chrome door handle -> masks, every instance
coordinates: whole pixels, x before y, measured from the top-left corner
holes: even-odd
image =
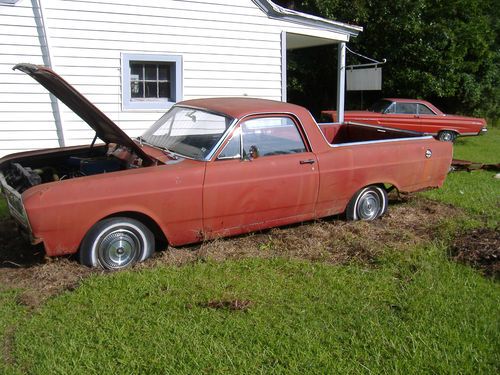
[[[311,164],[315,163],[315,160],[313,159],[310,159],[306,160],[302,160],[301,159],[300,164]]]

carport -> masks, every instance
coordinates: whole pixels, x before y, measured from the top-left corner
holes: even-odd
[[[281,7],[267,0],[253,0],[258,6],[268,14],[268,17],[286,22],[290,26],[286,26],[282,32],[282,100],[287,101],[287,79],[286,75],[287,67],[287,51],[297,49],[329,45],[337,45],[338,51],[337,78],[337,104],[338,122],[344,122],[345,90],[346,56],[346,45],[349,41],[351,37],[357,36],[363,29],[362,27],[343,23],[311,15]],[[293,24],[301,25],[295,28]]]

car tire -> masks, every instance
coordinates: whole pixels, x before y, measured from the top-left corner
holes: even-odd
[[[388,199],[386,189],[380,186],[372,185],[359,190],[351,199],[346,209],[346,216],[347,220],[356,220],[371,221],[384,215],[387,209]]]
[[[144,224],[137,220],[125,217],[112,217],[98,222],[89,230],[81,244],[79,255],[81,264],[91,267],[99,267],[105,269],[115,270],[129,267],[138,262],[143,261],[152,255],[155,245],[155,241],[153,233]]]
[[[441,141],[450,142],[454,142],[457,137],[457,133],[456,133],[452,131],[440,131],[438,135],[438,139]]]

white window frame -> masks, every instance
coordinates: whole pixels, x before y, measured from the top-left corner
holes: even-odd
[[[12,5],[16,4],[19,0],[0,0],[0,4],[3,4]]]
[[[152,54],[121,53],[121,60],[122,84],[122,110],[167,110],[177,102],[182,100],[183,94],[183,80],[182,55],[176,55]],[[130,61],[158,63],[165,62],[174,64],[173,73],[171,76],[173,94],[171,99],[162,98],[147,100],[135,100],[131,97],[130,80],[131,76],[130,71]]]

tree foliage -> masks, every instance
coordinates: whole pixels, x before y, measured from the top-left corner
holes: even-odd
[[[275,1],[280,4],[335,20],[363,26],[364,30],[358,37],[352,38],[348,45],[351,49],[379,60],[386,58],[388,62],[383,67],[383,91],[376,96],[423,98],[433,102],[447,112],[500,118],[500,77],[499,8],[494,0],[400,0],[396,2],[387,0],[355,0],[348,2],[337,0],[298,0],[294,1]],[[293,51],[289,56],[289,74],[290,98],[306,105],[334,107],[337,56],[335,47],[324,47]],[[358,62],[355,56],[348,54],[348,63]],[[313,99],[320,103],[315,105]]]

